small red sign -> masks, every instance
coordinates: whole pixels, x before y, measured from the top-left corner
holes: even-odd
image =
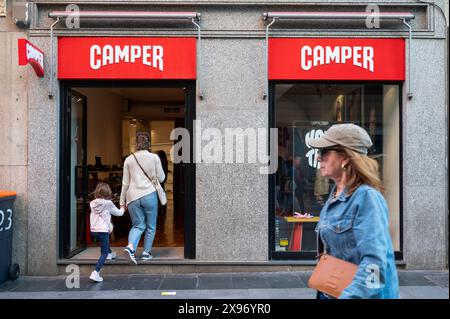
[[[58,79],[196,79],[196,38],[144,38],[122,37],[59,37],[58,42]]]
[[[44,55],[43,51],[38,48],[27,40],[25,39],[18,39],[18,55],[19,65],[23,65],[30,64],[33,68],[38,77],[44,77]]]
[[[394,80],[399,81],[405,79],[405,43],[404,39],[335,38],[270,38],[269,43],[269,80]]]

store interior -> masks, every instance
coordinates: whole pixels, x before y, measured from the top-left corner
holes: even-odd
[[[86,204],[93,199],[93,192],[97,183],[101,181],[106,182],[110,185],[113,193],[112,201],[119,207],[124,159],[135,151],[136,136],[142,134],[150,136],[151,152],[158,154],[161,160],[167,163],[166,179],[163,185],[168,198],[167,205],[158,207],[157,227],[152,254],[158,258],[184,258],[184,222],[183,200],[184,191],[182,166],[171,161],[170,150],[176,141],[170,140],[170,133],[176,127],[184,127],[184,90],[180,88],[72,88],[74,98],[80,100],[80,95],[87,103],[85,125],[87,180],[84,184],[84,192],[78,192],[76,226],[73,232],[79,247],[84,242],[86,248],[74,258],[91,259],[98,258],[97,243],[93,242],[89,234],[89,208]],[[112,216],[114,229],[110,236],[111,248],[118,253],[128,244],[128,235],[131,228],[130,214],[127,212],[121,217]],[[144,233],[138,246],[142,248],[144,240]]]

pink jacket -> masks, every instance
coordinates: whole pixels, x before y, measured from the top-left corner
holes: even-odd
[[[111,215],[117,216],[121,216],[125,213],[123,209],[118,209],[111,200],[108,200],[99,198],[91,201],[90,206],[91,210],[90,219],[90,228],[91,232],[104,232],[109,233],[109,226],[111,223]]]

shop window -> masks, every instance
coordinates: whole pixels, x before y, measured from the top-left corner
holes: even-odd
[[[306,142],[307,138],[318,138],[332,125],[338,123],[353,123],[361,126],[367,130],[374,144],[368,154],[379,162],[380,172],[386,191],[385,197],[389,208],[390,230],[395,250],[400,252],[400,120],[399,85],[369,84],[327,84],[323,83],[307,84],[300,83],[292,84],[278,84],[273,85],[275,125],[278,129],[278,170],[274,178],[273,203],[274,232],[273,253],[297,252],[299,256],[311,256],[316,250],[316,234],[314,230],[319,220],[320,211],[330,192],[333,182],[320,175],[320,164],[317,160],[317,151],[309,147]],[[310,214],[312,218],[294,218],[295,213]]]

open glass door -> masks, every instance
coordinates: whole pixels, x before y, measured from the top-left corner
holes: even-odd
[[[62,203],[63,207],[62,222],[63,249],[62,253],[64,258],[69,258],[86,248],[86,222],[89,215],[88,209],[87,192],[87,140],[86,136],[87,128],[87,98],[76,91],[68,90],[65,111],[68,113],[63,123],[64,137],[67,147],[64,151],[62,165],[64,165],[63,188],[63,195],[64,199]]]

